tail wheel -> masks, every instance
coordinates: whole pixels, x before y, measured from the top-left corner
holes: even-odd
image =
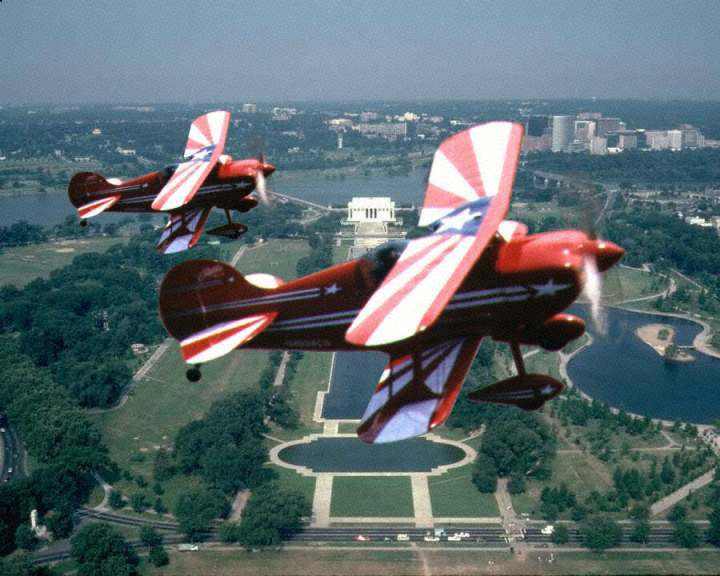
[[[186,377],[188,381],[193,382],[197,382],[201,379],[202,375],[199,367],[193,366],[186,371]]]
[[[82,227],[86,227],[88,223],[86,219],[80,219],[79,224]]]

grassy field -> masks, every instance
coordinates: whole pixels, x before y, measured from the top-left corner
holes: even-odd
[[[51,271],[62,267],[70,263],[76,255],[91,252],[103,252],[113,245],[123,242],[124,238],[110,237],[99,237],[86,239],[68,240],[3,249],[0,253],[0,285],[11,284],[21,287],[38,277],[48,277]]]
[[[483,574],[550,574],[555,575],[598,574],[717,574],[720,563],[720,550],[621,552],[594,553],[590,552],[554,552],[553,563],[548,562],[551,551],[543,550],[535,551],[522,560],[508,552],[434,549],[430,548],[384,550],[370,549],[313,549],[271,550],[250,554],[235,548],[211,548],[193,553],[182,553],[171,550],[170,566],[160,569],[148,567],[147,573],[154,575],[194,576],[198,574],[258,576],[333,576],[340,573],[349,576],[377,576],[389,574],[408,576],[423,576],[429,574],[454,574],[460,576]]]
[[[478,517],[499,516],[499,513],[496,500],[493,494],[484,494],[479,492],[471,480],[472,464],[459,468],[455,468],[440,476],[429,477],[429,484],[433,515],[449,517]]]
[[[238,270],[245,275],[253,273],[268,273],[279,277],[286,281],[292,280],[297,277],[296,270],[297,261],[311,252],[307,241],[299,239],[275,239],[264,243],[248,248],[237,264]],[[233,255],[241,245],[235,242],[223,246],[223,250]]]
[[[306,352],[298,364],[297,371],[291,381],[287,384],[290,388],[294,402],[299,411],[303,427],[314,430],[320,428],[319,424],[313,422],[314,409],[318,391],[327,390],[332,357],[332,353],[326,352]]]
[[[306,498],[308,502],[312,504],[315,490],[315,477],[310,477],[302,476],[294,471],[280,466],[269,465],[278,475],[278,482],[284,488],[302,493]]]
[[[405,476],[396,477],[335,477],[333,481],[333,490],[331,508],[331,516],[369,516],[410,517],[414,515],[410,478]]]

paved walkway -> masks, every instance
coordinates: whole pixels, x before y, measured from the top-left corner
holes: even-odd
[[[274,387],[279,387],[283,385],[286,369],[290,358],[290,354],[288,351],[284,351],[282,357],[281,362],[278,368],[273,384]]]
[[[692,493],[709,484],[713,481],[714,475],[714,469],[709,471],[670,494],[652,505],[650,509],[651,515],[657,515],[673,507],[680,501],[688,496]]]
[[[524,557],[526,550],[526,546],[524,542],[524,533],[525,523],[517,515],[514,510],[512,500],[507,487],[509,482],[509,478],[499,478],[495,495],[504,528],[511,546],[514,547],[520,558]]]
[[[241,519],[242,513],[251,495],[250,490],[242,490],[237,493],[233,501],[231,512],[228,518],[231,521],[237,522]]]
[[[312,516],[313,518],[312,527],[330,527],[330,511],[332,495],[333,475],[322,473],[317,475],[314,495],[313,500],[313,505]]]
[[[432,508],[429,489],[428,475],[420,473],[410,474],[415,522],[416,527],[421,528],[429,528],[433,527],[433,519]]]

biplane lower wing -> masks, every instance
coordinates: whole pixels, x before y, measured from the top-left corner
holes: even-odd
[[[392,356],[368,405],[358,430],[359,437],[367,443],[382,443],[400,440],[424,434],[445,421],[450,414],[480,344],[480,338],[467,338],[448,341],[420,350]]]
[[[171,214],[168,222],[161,235],[160,240],[156,248],[160,253],[167,254],[175,253],[186,250],[193,247],[199,239],[210,212],[212,208],[206,207],[206,208],[186,210],[187,211]]]

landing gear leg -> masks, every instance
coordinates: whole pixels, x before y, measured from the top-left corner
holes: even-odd
[[[519,376],[525,376],[526,372],[524,362],[520,348],[519,344],[516,342],[511,342],[510,344],[513,357],[516,368]]]
[[[200,368],[200,364],[196,366],[191,366],[186,372],[186,377],[188,381],[193,382],[198,382],[202,376]]]
[[[226,217],[228,221],[228,225],[231,230],[234,226],[234,223],[233,223],[230,211],[228,208],[224,208],[224,210]],[[232,237],[234,239],[238,239],[241,235],[242,234],[237,231],[236,230]]]

